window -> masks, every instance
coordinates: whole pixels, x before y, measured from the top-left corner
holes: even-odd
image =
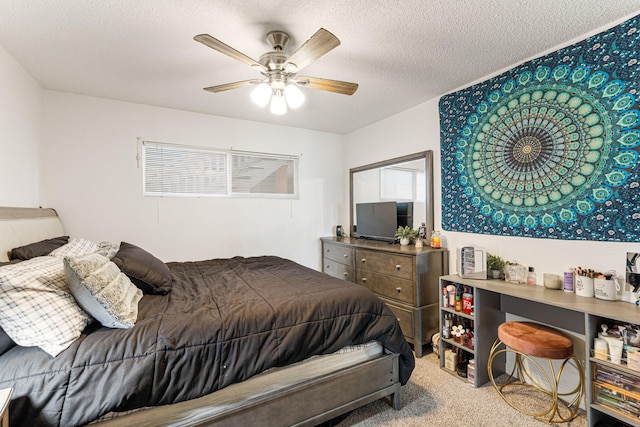
[[[410,201],[416,199],[417,170],[411,169],[394,167],[380,168],[380,200]]]
[[[148,196],[231,197],[240,196],[251,197],[298,198],[297,172],[298,166],[298,156],[292,156],[234,151],[229,151],[145,141],[142,144],[143,185],[143,195]]]

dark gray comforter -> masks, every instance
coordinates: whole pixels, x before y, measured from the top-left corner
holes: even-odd
[[[414,366],[413,354],[403,337],[395,316],[380,300],[363,287],[333,278],[279,257],[238,258],[168,264],[174,276],[172,291],[166,296],[146,295],[141,299],[137,324],[129,330],[107,329],[96,324],[90,325],[80,339],[54,359],[37,348],[15,347],[0,357],[0,388],[14,387],[10,423],[11,427],[43,425],[75,426],[85,424],[108,412],[160,405],[195,398],[248,378],[271,367],[287,365],[317,354],[334,352],[344,346],[378,340],[388,349],[401,355],[401,380],[404,385]]]

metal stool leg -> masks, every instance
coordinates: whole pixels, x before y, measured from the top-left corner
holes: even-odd
[[[578,412],[580,403],[584,395],[584,374],[581,363],[575,356],[565,359],[556,374],[551,359],[548,359],[550,376],[532,357],[507,347],[499,348],[504,344],[497,338],[491,349],[488,362],[488,371],[491,382],[503,400],[513,408],[540,421],[548,423],[562,423],[570,421],[575,418]],[[551,399],[549,407],[541,412],[534,412],[526,410],[510,399],[508,399],[503,390],[508,386],[521,386],[534,388],[547,394]],[[514,367],[506,380],[499,385],[495,380],[492,370],[492,363],[496,356],[503,353],[515,353]],[[565,367],[572,362],[579,375],[579,380],[575,389],[565,393],[558,393],[558,386]],[[542,384],[532,377],[526,368],[524,360],[534,365],[542,374],[547,384]],[[560,404],[567,408],[568,415],[564,416],[560,413],[559,406]],[[575,395],[569,403],[560,398],[568,396]]]

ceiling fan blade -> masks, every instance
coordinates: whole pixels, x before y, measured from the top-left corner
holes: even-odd
[[[291,64],[295,64],[295,69],[291,72],[298,72],[331,50],[340,45],[340,40],[331,33],[323,28],[321,28],[295,52],[290,57],[285,64],[285,68],[291,70],[292,66]]]
[[[251,84],[256,84],[261,82],[261,80],[251,79],[253,80],[247,80],[218,85],[204,88],[205,91],[216,93],[229,90],[247,86]]]
[[[349,82],[340,81],[313,77],[297,77],[297,84],[301,86],[348,95],[352,95],[358,89],[358,84]]]
[[[232,58],[265,72],[267,71],[266,67],[253,59],[231,47],[207,34],[195,35],[194,40],[195,40],[217,51],[227,55]]]

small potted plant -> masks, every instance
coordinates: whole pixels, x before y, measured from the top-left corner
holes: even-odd
[[[488,254],[487,259],[487,269],[490,273],[493,279],[499,279],[502,273],[502,271],[507,262],[499,256],[490,254]]]
[[[419,231],[412,229],[408,226],[399,226],[394,236],[400,239],[400,244],[404,246],[408,245],[411,241],[411,240],[415,238],[419,235]]]

